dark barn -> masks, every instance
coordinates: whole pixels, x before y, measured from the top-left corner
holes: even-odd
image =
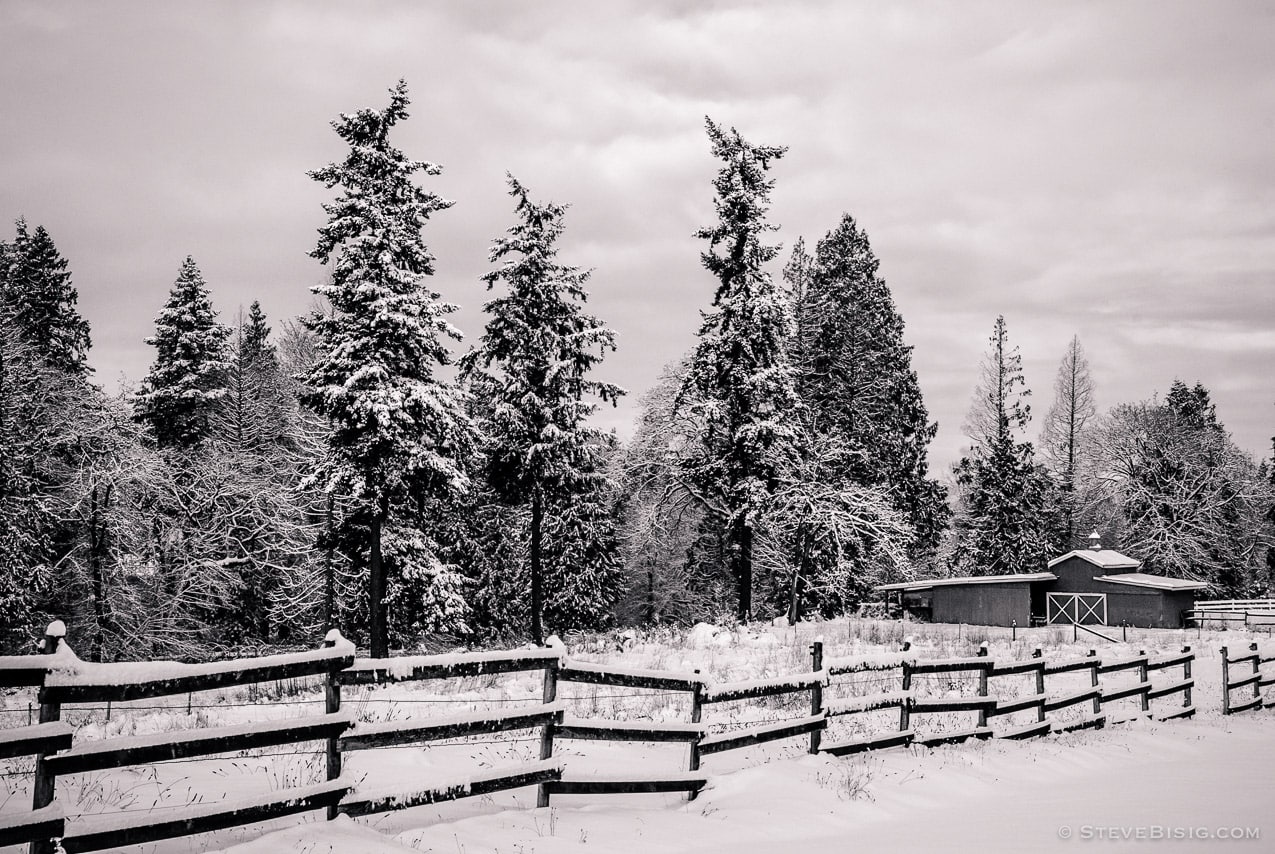
[[[1138,572],[1141,563],[1110,549],[1100,549],[1094,533],[1090,549],[1077,550],[1050,561],[1047,572],[1027,574],[938,579],[883,585],[876,589],[891,598],[894,593],[902,610],[922,619],[938,622],[1001,626],[1043,624],[1122,625],[1165,628],[1182,627],[1184,612],[1194,607],[1195,594],[1207,584]]]
[[[935,622],[1006,626],[1015,625],[1028,626],[1034,613],[1043,612],[1045,600],[1045,585],[1056,579],[1054,573],[1044,573],[940,579],[885,585],[875,589],[889,594],[897,593],[903,609],[915,616]]]

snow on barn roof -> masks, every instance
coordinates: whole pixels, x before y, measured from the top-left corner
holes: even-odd
[[[1192,581],[1142,573],[1127,573],[1123,574],[1098,576],[1094,580],[1170,591],[1191,590],[1198,590],[1208,587],[1208,583],[1197,581]]]
[[[877,586],[874,590],[883,592],[894,591],[913,591],[929,589],[936,586],[951,586],[971,584],[1011,583],[1049,581],[1056,580],[1057,576],[1050,572],[1031,573],[935,579],[896,583]]]
[[[1074,550],[1062,556],[1049,561],[1048,567],[1052,568],[1056,565],[1074,557],[1079,557],[1104,569],[1136,568],[1141,566],[1141,562],[1110,549],[1091,549]]]

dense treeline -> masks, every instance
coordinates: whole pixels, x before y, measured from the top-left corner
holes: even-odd
[[[21,650],[50,615],[67,619],[76,648],[96,660],[138,656],[203,657],[235,647],[311,643],[334,625],[378,653],[431,642],[511,641],[620,623],[838,614],[873,596],[874,585],[925,574],[1032,572],[1095,529],[1159,573],[1210,581],[1219,596],[1267,593],[1272,576],[1275,475],[1234,446],[1204,388],[1175,381],[1166,396],[1099,412],[1080,340],[1069,342],[1038,443],[1029,440],[1028,388],[1004,318],[997,318],[966,427],[970,449],[945,482],[929,473],[928,446],[934,435],[898,312],[864,228],[848,213],[809,252],[799,239],[777,278],[769,270],[781,248],[767,240],[771,169],[786,153],[708,121],[717,221],[700,229],[708,306],[695,344],[643,397],[634,436],[625,444],[589,425],[590,414],[626,392],[593,376],[615,344],[613,331],[586,310],[590,273],[558,259],[567,206],[539,201],[511,175],[512,225],[492,242],[484,334],[465,353],[447,316],[454,311],[429,284],[435,261],[426,240],[429,220],[452,205],[420,184],[441,169],[392,147],[389,132],[408,117],[408,90],[400,82],[386,107],[344,115],[333,123],[348,156],[310,174],[334,195],[311,255],[331,271],[309,316],[273,324],[256,302],[226,323],[194,258],[184,258],[148,338],[155,360],[137,388],[111,396],[92,380],[89,325],[79,313],[69,266],[46,231],[18,219],[13,240],[0,241],[0,651]]]

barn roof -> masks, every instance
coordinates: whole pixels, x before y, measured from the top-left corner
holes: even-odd
[[[1141,562],[1110,549],[1077,549],[1048,562],[1050,568],[1074,557],[1079,557],[1103,569],[1135,569],[1141,566]]]
[[[1049,581],[1056,580],[1057,576],[1049,572],[1033,573],[934,579],[888,584],[875,587],[875,591],[915,591],[928,589],[938,586],[952,586],[972,584],[1011,583]]]
[[[1142,573],[1128,573],[1124,574],[1098,576],[1094,580],[1170,591],[1197,590],[1206,588],[1208,584],[1204,582],[1172,578]]]

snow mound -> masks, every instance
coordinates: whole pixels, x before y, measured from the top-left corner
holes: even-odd
[[[729,631],[721,627],[701,622],[692,627],[686,638],[686,645],[694,649],[729,646],[734,638]]]
[[[345,816],[340,816],[334,820],[309,823],[271,833],[249,842],[222,849],[223,854],[279,854],[283,852],[304,852],[308,854],[402,854],[407,851],[419,854],[419,850],[400,843],[372,829],[357,823]]]

